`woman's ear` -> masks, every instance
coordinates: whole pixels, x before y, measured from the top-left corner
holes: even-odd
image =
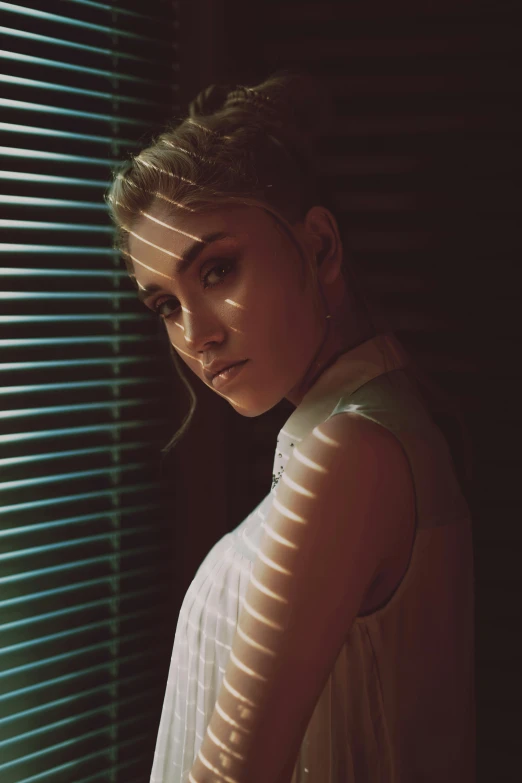
[[[317,274],[322,283],[327,285],[333,283],[341,273],[343,250],[341,239],[335,218],[327,208],[317,206],[309,209],[305,222],[305,228],[314,252],[317,266]]]

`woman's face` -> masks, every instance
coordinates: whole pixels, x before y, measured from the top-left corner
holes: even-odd
[[[303,262],[296,246],[272,217],[262,209],[248,206],[228,207],[206,214],[166,215],[163,205],[157,202],[134,223],[129,241],[129,272],[137,285],[140,298],[164,320],[170,342],[182,360],[208,387],[215,389],[203,370],[212,361],[230,363],[247,360],[238,373],[215,391],[226,399],[242,416],[260,416],[285,398],[297,405],[303,395],[302,382],[325,336],[325,309],[318,302],[312,284],[303,282]],[[295,233],[306,255],[314,260],[320,237],[307,223],[295,227]],[[221,238],[201,244],[199,252],[184,271],[177,268],[181,258],[199,239],[214,234],[224,234]],[[152,286],[156,290],[145,293]]]

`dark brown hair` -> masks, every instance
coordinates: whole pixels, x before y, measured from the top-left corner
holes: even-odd
[[[229,205],[250,205],[267,210],[295,243],[292,225],[303,220],[311,206],[321,205],[336,213],[315,166],[316,155],[321,134],[325,135],[334,120],[333,100],[325,84],[309,73],[298,69],[285,69],[276,72],[258,86],[212,85],[203,90],[189,105],[187,117],[175,118],[151,144],[116,170],[106,200],[116,229],[115,246],[125,258],[128,254],[129,229],[153,203],[165,205],[165,214],[174,217],[187,211],[208,212]],[[469,438],[459,410],[452,400],[412,363],[406,372],[426,405],[451,412],[459,422],[466,450],[466,479],[471,479]],[[344,248],[343,271],[348,290],[375,334],[391,331],[382,314],[370,307]],[[196,407],[196,396],[180,369],[175,351],[169,346],[172,359],[191,397],[191,407],[182,425],[162,451],[167,453],[187,431]],[[309,275],[316,281],[316,267],[307,264]]]

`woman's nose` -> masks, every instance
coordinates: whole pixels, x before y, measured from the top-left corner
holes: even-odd
[[[178,323],[179,329],[175,330],[179,333],[179,339],[185,342],[186,346],[197,355],[201,352],[207,349],[209,345],[219,343],[224,339],[224,329],[223,324],[219,323],[212,317],[197,317],[192,314],[184,313],[180,323]]]

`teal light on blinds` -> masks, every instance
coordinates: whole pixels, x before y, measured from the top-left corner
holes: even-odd
[[[172,602],[172,497],[167,509],[165,479],[161,478],[160,450],[173,428],[169,403],[168,355],[155,318],[139,303],[113,246],[113,230],[103,198],[115,163],[140,147],[180,109],[177,103],[177,3],[163,0],[110,3],[87,0],[31,0],[22,3],[0,2],[0,322],[0,783],[148,783],[174,633]]]

